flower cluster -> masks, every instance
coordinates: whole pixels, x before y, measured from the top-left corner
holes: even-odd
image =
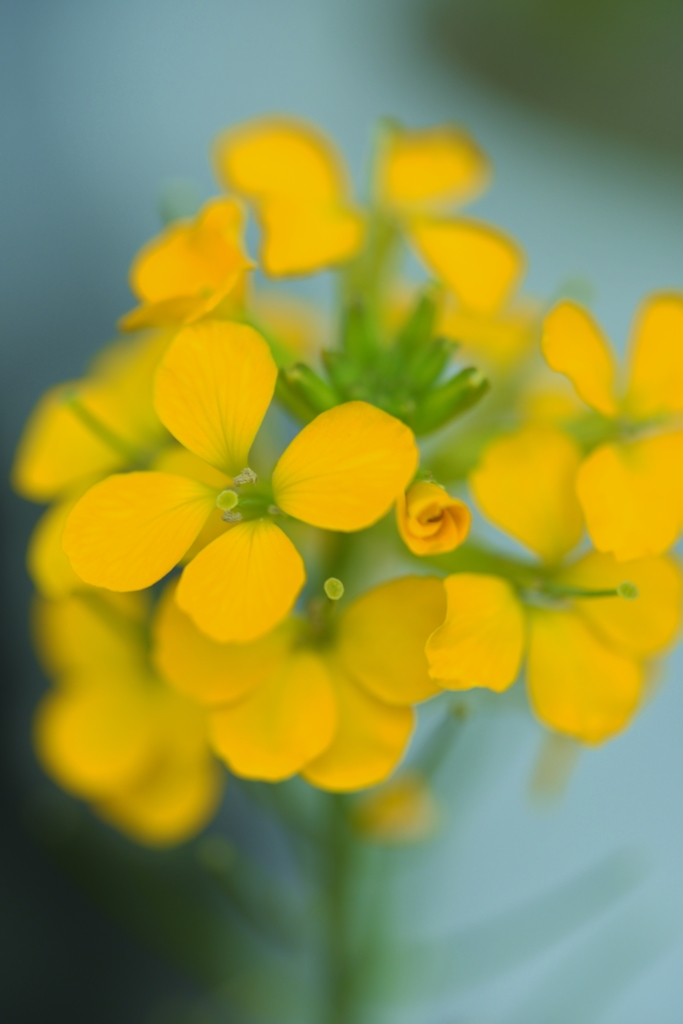
[[[31,538],[27,564],[39,594],[35,619],[39,650],[55,685],[38,708],[34,736],[41,761],[51,776],[141,843],[174,843],[204,826],[221,796],[220,759],[237,776],[277,782],[297,774],[326,791],[354,791],[386,780],[406,753],[419,703],[448,691],[482,687],[502,693],[524,672],[530,708],[546,727],[585,743],[599,743],[627,727],[648,693],[654,659],[670,646],[680,626],[683,576],[670,551],[683,527],[683,294],[649,296],[636,318],[628,381],[621,389],[608,343],[589,312],[568,298],[547,311],[541,302],[518,294],[525,267],[521,247],[505,233],[456,212],[485,188],[490,176],[489,161],[469,136],[451,125],[413,132],[388,122],[378,132],[367,203],[357,204],[338,152],[312,125],[271,117],[222,134],[213,149],[216,175],[227,194],[210,200],[191,219],[172,221],[133,261],[129,282],[139,304],[118,323],[122,336],[98,357],[85,377],[48,391],[30,417],[16,457],[12,481],[20,495],[50,505]],[[277,295],[264,280],[333,269],[339,274],[339,318]],[[257,261],[245,252],[247,209],[261,228]],[[403,278],[401,256],[410,249],[425,271],[422,283]]]

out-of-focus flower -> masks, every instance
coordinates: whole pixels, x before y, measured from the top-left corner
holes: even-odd
[[[213,747],[237,775],[274,781],[300,772],[309,782],[324,789],[342,791],[363,788],[383,780],[399,761],[411,735],[414,719],[412,705],[435,694],[439,688],[428,676],[424,647],[427,638],[444,618],[445,604],[442,582],[433,577],[409,577],[385,583],[363,595],[338,614],[331,615],[331,601],[316,610],[309,620],[291,616],[270,633],[250,644],[218,644],[196,629],[169,590],[162,603],[154,631],[154,656],[160,670],[182,693],[200,702],[207,710]]]
[[[208,315],[234,314],[242,303],[246,272],[254,267],[243,250],[244,212],[234,199],[220,198],[206,202],[194,219],[175,222],[142,248],[130,267],[130,288],[140,301],[139,306],[120,319],[119,326],[123,331],[133,331],[151,327],[176,326],[192,323]]]
[[[590,537],[598,550],[612,553],[621,561],[664,552],[675,543],[683,523],[683,432],[679,429],[683,405],[683,295],[662,293],[650,296],[641,307],[634,324],[628,379],[620,389],[616,385],[617,370],[609,344],[596,322],[585,309],[570,301],[561,302],[545,319],[542,347],[550,368],[567,375],[582,400],[604,420],[603,441],[584,459],[576,482]]]
[[[471,514],[466,504],[458,499],[451,497],[443,487],[432,482],[420,481],[411,486],[405,494],[399,496],[396,506],[397,525],[402,538],[412,553],[419,555],[437,554],[451,551],[463,543],[469,532],[471,521]]]
[[[266,273],[272,276],[308,273],[349,260],[363,243],[364,217],[351,203],[349,184],[343,164],[334,146],[314,126],[288,118],[254,120],[221,135],[215,144],[214,160],[219,180],[227,187],[248,198],[254,207],[263,231],[260,261]]]
[[[439,817],[438,808],[433,794],[427,782],[416,772],[406,771],[360,800],[353,809],[352,820],[355,830],[366,839],[385,844],[400,845],[423,841],[431,837],[437,828]]]
[[[182,559],[218,505],[233,527],[200,551],[182,573],[177,599],[204,632],[221,641],[248,641],[268,631],[289,612],[306,579],[302,560],[292,542],[273,520],[283,513],[320,528],[348,532],[366,528],[385,514],[413,476],[419,458],[412,432],[394,417],[364,402],[348,402],[321,414],[294,439],[277,462],[269,490],[248,466],[251,445],[273,395],[277,370],[266,343],[250,326],[214,321],[183,329],[168,350],[156,376],[155,405],[160,419],[185,448],[226,477],[222,485],[210,486],[201,480],[158,471],[115,475],[95,485],[77,502],[66,523],[62,543],[76,573],[88,584],[121,591],[143,589],[163,577]]]
[[[35,618],[38,645],[47,670],[57,683],[40,702],[34,724],[34,739],[38,756],[46,771],[65,789],[91,804],[97,814],[139,842],[153,847],[178,844],[202,829],[214,813],[222,792],[222,776],[207,744],[205,718],[197,706],[167,686],[148,663],[146,635],[148,608],[140,595],[117,595],[89,590],[55,602],[39,601]]]
[[[637,710],[645,691],[647,662],[671,643],[680,625],[683,582],[678,564],[666,557],[643,558],[621,566],[610,554],[592,552],[568,564],[564,559],[582,535],[582,516],[574,485],[581,458],[577,446],[561,432],[531,427],[492,443],[471,479],[473,494],[485,515],[542,559],[538,567],[530,566],[520,580],[465,573],[448,576],[445,583],[449,609],[444,624],[426,644],[431,676],[447,688],[456,690],[479,686],[502,692],[514,682],[527,653],[527,690],[536,715],[549,727],[588,743],[600,742],[624,728]],[[618,597],[621,585],[627,582],[637,588],[638,598],[632,601]],[[632,597],[631,587],[620,591]]]

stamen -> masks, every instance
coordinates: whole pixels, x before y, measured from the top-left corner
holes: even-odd
[[[258,478],[256,473],[248,467],[245,467],[238,475],[233,478],[233,485],[240,486],[249,483],[257,483]]]
[[[614,588],[594,590],[557,584],[548,583],[542,589],[549,597],[587,599],[617,597],[627,600],[635,600],[639,595],[639,589],[632,583],[625,581]]]
[[[225,511],[222,516],[222,520],[228,523],[237,523],[242,521],[243,517],[241,513],[237,512]]]
[[[278,506],[274,504],[270,504],[267,509],[268,514],[273,515],[282,515],[284,514]]]

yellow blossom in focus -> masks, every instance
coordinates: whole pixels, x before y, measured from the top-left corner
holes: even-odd
[[[148,664],[145,634],[147,607],[136,595],[112,595],[88,591],[57,601],[39,601],[35,618],[38,645],[47,670],[55,679],[55,686],[41,699],[34,722],[34,743],[43,768],[65,789],[89,803],[99,816],[145,846],[169,846],[186,840],[203,828],[215,812],[222,790],[222,777],[207,744],[205,718],[196,705],[168,687]]]
[[[305,573],[301,556],[276,521],[282,513],[323,529],[351,532],[372,525],[388,511],[415,472],[419,455],[411,431],[395,418],[363,401],[349,402],[321,414],[295,437],[276,464],[269,489],[249,467],[249,451],[273,395],[277,370],[266,342],[249,325],[208,321],[182,330],[169,348],[156,375],[155,406],[161,421],[188,451],[224,477],[218,485],[170,472],[154,471],[114,475],[91,488],[76,504],[66,523],[62,543],[74,569],[86,583],[116,591],[145,589],[161,578],[182,560],[218,505],[231,527],[199,552],[184,569],[176,595],[181,606],[207,634],[220,641],[246,642],[266,632],[289,613],[304,583]]]
[[[620,561],[661,553],[674,545],[683,525],[683,433],[680,422],[683,402],[683,294],[663,293],[650,296],[642,305],[635,319],[630,348],[628,378],[621,388],[617,386],[617,368],[608,341],[590,314],[575,302],[563,301],[545,319],[542,347],[549,366],[570,379],[579,397],[603,420],[603,440],[584,459],[577,478],[577,488],[590,536],[598,551],[611,552]]]
[[[463,543],[469,532],[471,521],[471,514],[465,503],[449,495],[443,487],[431,482],[421,481],[412,485],[404,495],[399,496],[396,506],[397,525],[402,538],[409,549],[416,555],[438,554],[451,551]]]
[[[162,674],[183,693],[206,708],[213,748],[235,774],[274,782],[299,773],[316,787],[336,791],[354,790],[372,785],[387,777],[402,756],[414,727],[414,704],[438,693],[438,686],[429,679],[423,645],[445,614],[442,583],[434,577],[407,577],[375,587],[334,616],[325,614],[331,602],[309,621],[293,615],[268,634],[249,644],[219,644],[200,632],[179,607],[170,588],[163,599],[154,630],[154,658]]]
[[[157,326],[178,326],[194,322],[208,315],[218,315],[219,311],[233,314],[242,302],[246,272],[254,267],[243,250],[244,216],[242,208],[234,199],[221,198],[208,201],[193,219],[174,222],[156,238],[146,244],[133,261],[130,272],[130,287],[141,304],[121,319],[118,326],[126,332]]]
[[[566,557],[582,535],[582,517],[574,486],[581,453],[567,436],[555,430],[530,427],[492,443],[471,479],[472,491],[484,515],[531,550],[540,561],[525,568],[519,581],[488,574],[456,573],[445,580],[448,608],[444,624],[431,636],[426,647],[431,676],[446,688],[457,690],[480,686],[501,692],[513,684],[526,657],[527,690],[533,710],[546,726],[587,743],[599,743],[625,728],[644,699],[649,661],[669,645],[680,627],[683,578],[678,563],[667,557],[647,557],[619,565],[612,555],[593,551],[572,561]],[[624,581],[635,585],[638,599],[627,601],[615,592]],[[606,592],[612,596],[589,596]]]

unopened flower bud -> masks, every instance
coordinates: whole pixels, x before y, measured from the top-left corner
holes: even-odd
[[[396,508],[398,529],[408,548],[416,555],[433,555],[452,551],[465,540],[469,532],[471,521],[471,512],[464,502],[452,497],[440,485],[422,480],[412,485],[406,494],[398,499]]]

